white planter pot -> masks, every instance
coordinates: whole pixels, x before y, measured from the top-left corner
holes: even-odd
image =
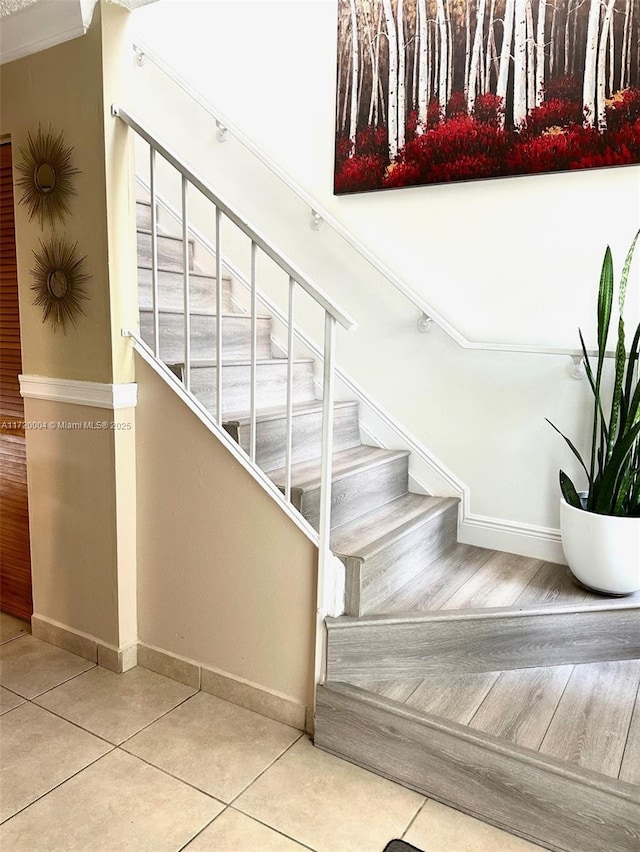
[[[630,594],[640,589],[640,518],[629,518],[601,515],[572,507],[561,498],[560,522],[563,548],[568,565],[578,581],[593,590],[616,595]]]

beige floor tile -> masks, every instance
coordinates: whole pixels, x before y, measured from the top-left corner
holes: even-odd
[[[30,635],[25,635],[16,640],[0,645],[0,684],[29,700],[95,666],[94,663],[35,638]]]
[[[0,611],[0,644],[11,640],[19,636],[25,635],[31,632],[29,623],[6,613]]]
[[[427,849],[432,852],[499,852],[540,852],[541,847],[499,829],[433,800],[429,799],[404,837],[406,841],[420,848]]]
[[[216,801],[119,750],[114,750],[0,827],[0,848],[14,852],[145,852],[177,852],[219,813],[223,806]]]
[[[39,697],[35,702],[46,708],[115,744],[120,744],[196,692],[193,688],[140,668],[134,668],[122,674],[117,674],[100,667],[96,667],[79,677]]]
[[[250,852],[298,852],[302,852],[307,848],[229,807],[219,817],[185,848],[185,852]]]
[[[163,769],[225,802],[231,801],[299,737],[301,733],[292,728],[207,694],[199,693],[184,704],[126,743],[126,750]]]
[[[424,801],[422,796],[317,749],[304,737],[253,784],[234,804],[236,808],[319,852],[380,852],[390,839],[401,836]]]
[[[1,760],[0,783],[0,819],[4,820],[13,815],[109,751],[111,746],[88,733],[34,705],[26,703],[0,717],[0,748]]]
[[[10,691],[0,686],[0,715],[5,713],[24,703],[25,699]]]

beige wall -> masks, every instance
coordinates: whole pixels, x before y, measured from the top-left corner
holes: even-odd
[[[124,440],[133,443],[133,426],[124,439],[112,429],[91,428],[87,425],[113,421],[113,412],[84,406],[28,398],[25,402],[25,414],[28,425],[28,470],[32,548],[34,612],[60,624],[95,637],[111,645],[119,646],[119,595],[114,474],[116,447]],[[116,412],[120,421],[126,416],[133,425],[132,412]]]
[[[18,203],[16,209],[17,252],[20,298],[24,373],[101,382],[112,382],[111,342],[107,242],[103,107],[102,88],[102,51],[99,7],[96,7],[93,23],[86,36],[3,66],[0,70],[0,118],[3,134],[10,133],[13,145],[14,168],[29,133],[34,134],[40,125],[45,132],[50,126],[54,133],[64,131],[65,143],[73,148],[72,164],[82,171],[73,181],[78,194],[70,199],[71,214],[63,225],[57,224],[55,233],[78,245],[79,254],[86,255],[85,268],[91,278],[86,287],[89,298],[82,304],[86,314],[66,335],[42,324],[42,310],[32,304],[30,270],[33,266],[33,250],[39,248],[39,240],[51,237],[51,228],[46,223],[42,231],[35,218],[29,221],[26,207]]]
[[[140,363],[134,376],[139,383],[139,409],[120,412],[34,399],[26,400],[26,420],[48,426],[27,431],[35,613],[48,620],[121,649],[136,640],[195,661],[308,706],[312,702],[316,548],[148,368]],[[84,304],[86,315],[65,335],[42,324],[40,310],[32,305],[31,281],[32,253],[43,233],[21,205],[16,212],[24,374],[107,383],[132,381],[134,365],[130,349],[119,329],[137,322],[132,164],[126,131],[110,114],[111,103],[126,93],[126,12],[102,2],[87,36],[10,64],[0,69],[1,134],[11,134],[16,159],[27,135],[41,126],[63,131],[80,173],[64,232],[87,258],[89,300]],[[129,420],[132,430],[52,428],[47,424]]]
[[[144,362],[137,360],[139,399],[136,417],[138,504],[138,617],[140,641],[244,679],[309,706],[312,699],[316,548]]]
[[[125,11],[105,2],[97,6],[91,27],[85,36],[3,66],[0,70],[0,135],[12,137],[14,169],[29,133],[51,128],[56,135],[63,130],[66,145],[73,147],[72,164],[82,172],[73,180],[77,195],[70,199],[71,211],[63,223],[41,227],[37,219],[29,220],[25,205],[16,204],[16,234],[24,374],[105,383],[132,381],[133,363],[128,343],[120,336],[120,327],[136,321],[134,205],[129,203],[131,161],[127,135],[110,115],[111,100],[121,89],[120,71],[127,17]],[[133,431],[28,429],[27,449],[34,605],[36,614],[120,648],[136,640],[135,537],[135,445]],[[42,323],[42,309],[33,305],[32,280],[33,250],[55,233],[78,245],[79,255],[86,255],[85,270],[92,276],[86,286],[89,299],[82,303],[85,314],[65,333]],[[38,400],[26,400],[25,413],[28,422],[113,421],[113,411]],[[125,414],[133,423],[133,411]]]

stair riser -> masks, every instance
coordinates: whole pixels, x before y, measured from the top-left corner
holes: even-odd
[[[245,315],[223,316],[222,329],[223,357],[250,358],[251,349],[251,319]],[[165,314],[160,315],[160,358],[166,361],[179,361],[184,359],[184,320],[182,314]],[[212,316],[192,315],[190,332],[191,352],[191,359],[203,359],[215,357],[217,336],[216,317]],[[271,358],[270,330],[271,320],[266,318],[258,318],[257,323],[257,358]],[[152,313],[140,311],[140,326],[143,339],[152,347],[154,338]]]
[[[184,269],[182,240],[158,234],[157,243],[158,265],[170,270],[181,271]],[[151,234],[142,233],[138,232],[137,237],[138,242],[137,255],[139,263],[151,267]],[[193,269],[193,256],[194,252],[193,241],[189,240],[188,268]]]
[[[184,294],[183,278],[181,273],[164,270],[158,270],[158,305],[160,310],[183,310]],[[216,283],[214,279],[191,273],[189,280],[190,306],[193,311],[202,310],[216,311]],[[141,310],[151,310],[153,305],[152,294],[152,278],[151,269],[139,266],[138,273],[138,286],[139,306]],[[227,278],[223,278],[223,312],[230,312],[234,310],[231,298],[231,281]]]
[[[285,466],[286,417],[256,424],[256,463],[264,470],[274,470]],[[294,415],[292,423],[293,434],[292,441],[292,464],[302,462],[321,457],[322,437],[322,412]],[[357,405],[346,408],[336,408],[334,415],[334,450],[339,451],[360,445],[360,437]],[[247,452],[249,451],[250,427],[244,424],[240,426],[229,425],[225,427]]]
[[[380,612],[392,612],[393,608],[387,603],[420,572],[427,571],[429,563],[450,548],[456,542],[458,506],[454,505],[434,517],[426,518],[425,522],[365,560],[359,558],[341,557],[346,567],[345,611],[347,615],[360,616],[374,610]]]
[[[257,364],[256,399],[256,408],[262,408],[286,405],[287,384],[287,363],[284,359],[281,364]],[[223,415],[250,410],[250,365],[223,365]],[[216,367],[194,367],[191,373],[191,389],[205,407],[215,413],[216,399]],[[293,396],[295,402],[305,402],[314,400],[313,364],[307,362],[294,364]]]
[[[410,713],[397,712],[385,702],[360,701],[356,692],[345,688],[338,691],[320,686],[317,695],[314,744],[319,747],[412,789],[560,852],[635,852],[640,834],[640,809],[637,802],[616,791],[614,783],[594,787],[589,776],[577,777],[535,757],[531,759],[518,747],[497,746],[487,737],[469,733],[452,723],[422,719]]]
[[[151,204],[138,201],[136,204],[136,228],[151,231]]]
[[[348,522],[406,493],[408,486],[408,457],[403,457],[379,464],[372,468],[346,475],[332,484],[331,516],[331,529]],[[319,529],[320,497],[320,487],[300,493],[294,488],[293,499],[294,504],[315,529]]]
[[[453,611],[450,617],[441,611],[431,616],[390,623],[383,619],[338,626],[329,619],[328,658],[328,676],[331,680],[358,683],[379,679],[422,677],[430,675],[492,671],[640,658],[640,617],[637,609],[590,611],[575,613],[548,613],[532,615],[523,612],[500,615],[500,610],[493,610],[490,615],[479,612],[460,618]]]

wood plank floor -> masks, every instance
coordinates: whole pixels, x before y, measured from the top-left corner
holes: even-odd
[[[516,555],[493,551],[457,543],[448,553],[436,560],[416,576],[390,600],[380,607],[368,609],[367,615],[431,612],[437,610],[460,610],[512,606],[516,608],[542,606],[599,606],[622,607],[640,603],[640,592],[625,597],[613,597],[588,591],[576,583],[567,566]]]
[[[431,676],[421,680],[415,679],[361,683],[360,687],[418,710],[503,739],[513,744],[628,783],[640,784],[640,660],[632,660],[456,675]]]

